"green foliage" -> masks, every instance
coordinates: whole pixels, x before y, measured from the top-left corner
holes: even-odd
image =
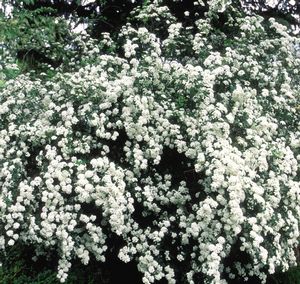
[[[269,283],[272,284],[300,284],[300,266],[289,269],[287,272],[283,273],[278,273],[270,276],[269,279]]]
[[[27,248],[18,246],[20,247],[9,250],[0,268],[0,284],[58,284],[60,283],[57,277],[57,272],[55,268],[55,257],[43,262],[39,261],[35,262],[31,259],[32,253],[31,248]],[[69,276],[65,283],[68,284],[76,283],[93,284],[104,284],[108,283],[107,276],[103,273],[102,268],[94,264],[90,264],[89,266],[83,266],[76,262],[71,270]]]
[[[27,283],[36,284],[40,284],[44,283],[51,284],[57,284],[58,282],[55,271],[51,271],[47,269],[43,269],[42,271],[34,271],[33,267],[26,262],[24,256],[25,250],[21,248],[13,249],[9,250],[0,269],[0,278],[1,284],[29,284]]]
[[[55,10],[51,8],[42,7],[41,8],[30,11],[23,9],[14,11],[13,16],[11,17],[0,16],[0,56],[4,61],[8,51],[11,56],[18,59],[18,64],[22,67],[20,69],[22,73],[33,70],[46,70],[50,67],[58,67],[62,61],[68,61],[72,48],[67,48],[70,42],[72,41],[68,24],[63,18],[48,16],[55,12]]]

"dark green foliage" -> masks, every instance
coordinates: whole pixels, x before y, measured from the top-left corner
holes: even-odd
[[[1,257],[2,265],[0,268],[0,284],[60,284],[60,283],[56,276],[57,274],[57,258],[55,254],[50,254],[46,256],[41,256],[35,261],[31,260],[34,255],[32,247],[18,246],[8,251],[6,255]],[[99,263],[93,258],[87,266],[83,265],[80,261],[75,261],[72,266],[65,284],[120,284],[120,277],[126,277],[126,282],[134,284],[142,283],[141,281],[142,275],[137,271],[136,266],[137,265],[132,262],[125,264],[117,258],[117,250],[113,250],[109,254],[105,263]],[[117,240],[112,241],[115,244]]]
[[[18,249],[14,248],[9,251],[0,269],[0,284],[58,284],[60,283],[56,276],[57,272],[55,268],[56,266],[56,260],[54,256],[47,260],[40,259],[35,262],[31,259],[32,251],[30,248],[18,247]],[[101,268],[95,264],[91,264],[87,267],[79,263],[75,263],[71,270],[69,277],[65,283],[70,284],[74,283],[91,284],[97,283],[102,284],[108,283],[107,278]]]
[[[300,266],[292,268],[290,270],[284,273],[278,273],[269,277],[269,284],[300,284]]]

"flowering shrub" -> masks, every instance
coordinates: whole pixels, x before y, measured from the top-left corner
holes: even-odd
[[[21,74],[1,86],[0,107],[0,224],[1,228],[0,247],[4,251],[18,242],[35,245],[37,257],[53,250],[59,254],[58,277],[62,283],[66,280],[72,259],[78,258],[86,265],[92,256],[103,263],[109,251],[108,240],[116,235],[123,241],[118,256],[124,262],[135,261],[145,284],[165,278],[170,283],[199,283],[200,276],[207,283],[227,283],[226,279],[241,277],[246,281],[250,275],[259,277],[262,283],[266,280],[266,273],[274,273],[276,268],[285,270],[296,263],[295,249],[299,241],[300,201],[299,174],[300,144],[299,109],[299,75],[300,59],[297,55],[298,38],[290,34],[288,28],[274,19],[265,20],[261,17],[247,15],[226,1],[212,1],[206,18],[197,20],[194,26],[187,27],[176,20],[167,6],[158,0],[138,7],[130,14],[140,27],[126,24],[115,41],[106,32],[99,43],[85,36],[78,36],[77,40],[83,46],[79,57],[74,56],[67,71],[58,69],[55,76]],[[215,28],[215,21],[221,11],[226,14],[226,20],[222,28]],[[235,250],[245,257],[231,261]],[[168,31],[165,38],[157,36],[164,27]]]

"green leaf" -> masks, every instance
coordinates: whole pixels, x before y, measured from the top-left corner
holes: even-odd
[[[0,80],[0,88],[3,88],[5,85],[5,81],[4,80]]]

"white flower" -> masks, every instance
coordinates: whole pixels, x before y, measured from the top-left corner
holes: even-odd
[[[15,240],[14,239],[10,239],[7,244],[9,245],[7,246],[13,246],[15,244]]]

